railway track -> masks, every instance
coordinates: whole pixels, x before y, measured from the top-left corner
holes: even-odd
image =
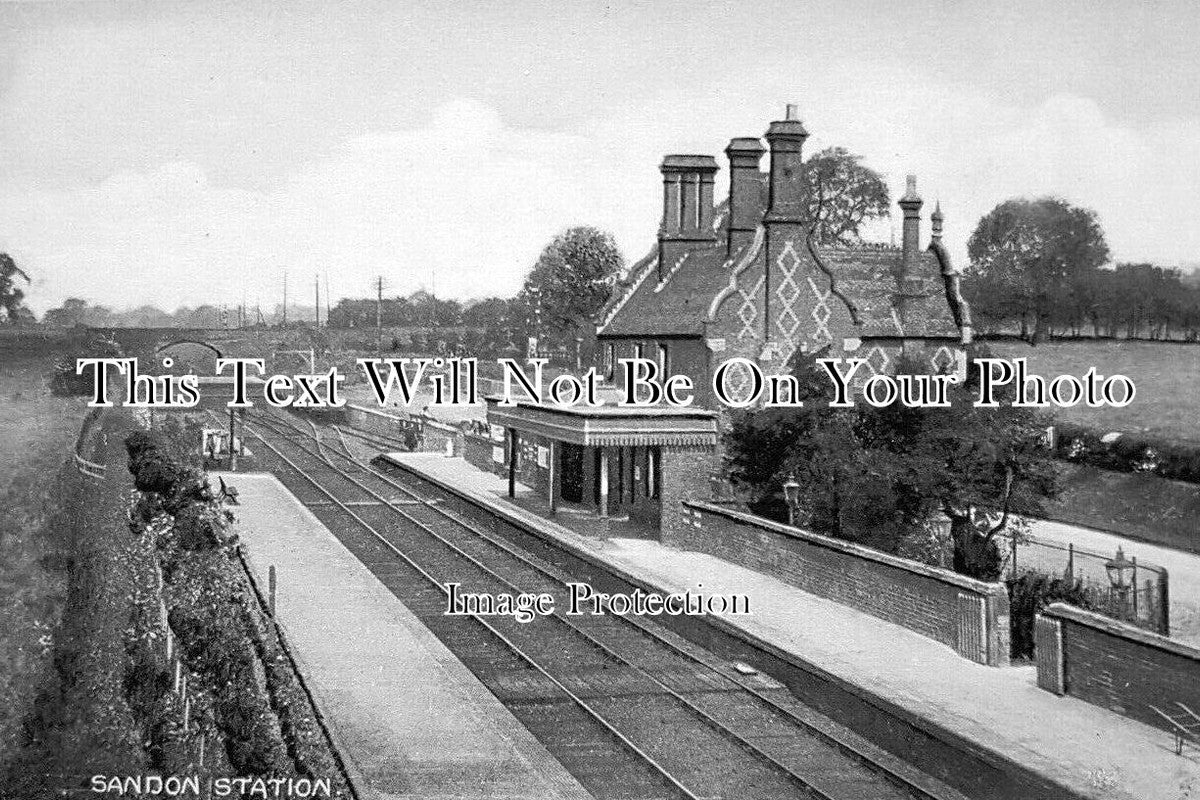
[[[524,625],[508,616],[446,616],[447,582],[481,593],[550,593],[559,609],[566,607],[570,576],[509,541],[488,532],[483,520],[455,509],[455,497],[426,483],[416,486],[360,461],[341,429],[326,430],[276,414],[258,413],[248,420],[246,432],[260,441],[279,478],[429,627],[596,798],[818,798],[830,800],[961,799],[960,794],[798,702],[783,686],[764,676],[743,674],[735,667],[643,618],[610,615],[546,616]]]

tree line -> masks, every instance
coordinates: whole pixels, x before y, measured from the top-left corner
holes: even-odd
[[[1141,262],[1111,263],[1111,253],[1095,211],[1075,206],[1057,197],[1033,199],[1016,198],[999,204],[979,221],[968,243],[969,262],[963,288],[983,334],[1018,334],[1034,343],[1046,336],[1082,336],[1194,341],[1200,338],[1200,280],[1177,269]]]

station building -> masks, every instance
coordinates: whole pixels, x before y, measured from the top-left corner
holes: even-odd
[[[960,277],[943,245],[941,207],[932,213],[929,243],[922,248],[921,199],[911,175],[899,204],[903,216],[901,245],[827,245],[818,240],[822,202],[810,196],[803,158],[808,133],[790,105],[785,119],[770,124],[764,138],[734,137],[725,149],[730,173],[729,197],[718,204],[713,200],[717,160],[709,155],[668,155],[662,160],[663,213],[656,245],[623,275],[597,321],[599,369],[607,381],[620,383],[619,358],[653,358],[662,374],[689,374],[695,387],[696,407],[562,409],[527,403],[505,408],[490,400],[487,419],[503,438],[494,451],[512,481],[527,483],[550,498],[552,509],[564,501],[592,507],[599,516],[625,515],[658,523],[665,538],[675,526],[688,524],[669,510],[674,500],[686,496],[707,498],[719,461],[720,408],[711,390],[712,375],[728,359],[747,359],[765,375],[790,373],[799,358],[836,357],[864,359],[857,378],[895,371],[902,360],[934,373],[966,372],[965,348],[972,336],[970,309],[960,293]],[[738,360],[725,371],[728,395],[742,400],[750,390],[752,369]],[[770,154],[768,171],[760,171],[763,154]]]

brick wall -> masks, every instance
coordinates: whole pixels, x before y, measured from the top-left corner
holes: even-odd
[[[419,427],[413,420],[352,404],[346,404],[345,411],[347,424],[356,429],[386,436],[404,441],[408,432],[418,436]]]
[[[503,459],[504,442],[495,442],[489,437],[468,433],[463,435],[462,454],[465,460],[481,470],[499,475],[506,476],[507,472],[503,460],[499,462],[494,460],[495,448],[499,448]]]
[[[1002,584],[981,582],[950,572],[707,503],[685,500],[680,507],[682,519],[674,520],[669,532],[664,524],[664,539],[673,545],[707,553],[778,578],[815,595],[827,598],[912,630],[947,645],[971,660],[996,666],[1007,664],[1009,651],[1009,616],[1007,592]],[[664,520],[669,515],[664,503]]]
[[[594,365],[603,378],[606,347],[612,345],[613,351],[614,374],[609,384],[624,389],[623,371],[616,362],[620,359],[635,358],[637,344],[642,346],[643,357],[658,362],[660,345],[667,347],[667,376],[659,376],[660,382],[670,375],[686,375],[692,378],[696,406],[706,408],[713,406],[709,382],[707,349],[702,339],[691,337],[656,338],[650,337],[606,337],[599,340]]]
[[[460,455],[462,450],[462,432],[457,427],[428,418],[417,418],[421,431],[421,450],[425,452],[448,452],[452,455]]]
[[[447,442],[452,442],[453,454],[461,454],[463,446],[461,430],[454,426],[426,417],[393,414],[348,403],[345,407],[345,423],[356,429],[379,434],[410,443],[411,449],[424,452],[446,452]]]
[[[519,457],[517,463],[516,477],[517,481],[533,489],[538,493],[548,497],[548,456],[549,441],[537,436],[522,432],[518,437]],[[544,453],[547,466],[539,465],[539,448]],[[507,470],[503,474],[507,477]]]
[[[675,545],[686,539],[691,531],[691,513],[684,505],[685,500],[708,501],[712,495],[710,474],[714,463],[712,448],[660,447],[661,461],[660,537],[664,543]]]
[[[1038,656],[1038,685],[1050,691],[1075,697],[1167,731],[1170,725],[1151,709],[1151,704],[1171,714],[1179,711],[1175,703],[1180,702],[1200,714],[1200,649],[1100,615],[1056,602],[1044,610],[1035,618]],[[1050,645],[1042,654],[1043,640]]]

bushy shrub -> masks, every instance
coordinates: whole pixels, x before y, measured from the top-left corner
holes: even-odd
[[[1075,424],[1058,424],[1057,429],[1056,455],[1065,460],[1111,470],[1125,472],[1151,472],[1165,478],[1200,484],[1200,446],[1168,441],[1139,434],[1123,434],[1110,444],[1105,444],[1096,432]]]
[[[212,689],[215,717],[226,743],[226,753],[232,766],[242,775],[288,774],[290,765],[267,698],[259,685],[255,653],[242,624],[241,606],[246,601],[244,590],[230,568],[231,562],[224,554],[193,553],[184,557],[171,590],[170,625],[177,635],[189,668],[201,676],[204,684]]]
[[[1011,658],[1031,658],[1034,654],[1034,630],[1035,614],[1051,603],[1062,602],[1084,608],[1089,608],[1088,597],[1081,578],[1071,579],[1038,571],[1030,571],[1006,582],[1010,605],[1011,645]]]

